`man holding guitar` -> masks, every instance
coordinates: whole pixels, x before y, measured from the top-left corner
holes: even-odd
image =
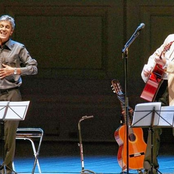
[[[141,95],[141,98],[145,99],[147,101],[154,101],[161,102],[163,106],[164,105],[173,105],[174,103],[174,91],[171,90],[173,89],[174,90],[174,34],[171,34],[167,36],[162,45],[149,57],[147,64],[145,64],[142,71],[141,76],[146,85]],[[157,158],[160,144],[160,136],[162,132],[161,128],[156,128],[152,130],[154,131],[153,135],[153,161],[151,161],[151,134],[149,130],[148,134],[147,147],[145,155],[144,164],[144,170],[145,168],[144,174],[150,174],[151,172],[151,167],[153,164],[153,174],[157,174],[159,166]]]

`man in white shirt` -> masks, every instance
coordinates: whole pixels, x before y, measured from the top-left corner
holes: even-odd
[[[163,106],[164,105],[173,105],[174,101],[174,49],[174,34],[171,34],[167,36],[162,45],[149,57],[147,64],[144,65],[141,75],[142,78],[145,83],[148,81],[150,73],[151,74],[152,73],[155,66],[157,63],[164,71],[164,72],[162,76],[162,80],[156,95],[153,101],[161,102]],[[154,128],[153,131],[153,161],[151,161],[151,131],[148,132],[147,148],[146,150],[144,162],[144,170],[145,168],[144,174],[151,174],[151,170],[153,169],[153,174],[157,174],[159,166],[157,158],[160,145],[160,136],[162,132],[163,131],[159,128]]]

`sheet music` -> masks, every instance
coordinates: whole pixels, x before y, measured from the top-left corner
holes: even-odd
[[[132,127],[147,127],[151,126],[151,124],[152,118],[152,114],[153,108],[155,108],[155,112],[153,125],[152,126],[167,127],[173,127],[174,129],[174,106],[162,106],[161,108],[161,102],[153,102],[149,103],[144,103],[138,104],[135,106],[135,110],[133,116]]]
[[[30,101],[21,101],[17,102],[0,102],[0,120],[24,120],[26,116]]]
[[[0,102],[0,120],[2,120],[4,116],[5,110],[8,103],[8,101],[4,101]]]
[[[152,118],[152,114],[153,108],[155,109],[155,113],[154,118],[153,126],[157,126],[159,122],[159,116],[161,108],[161,102],[150,102],[148,103],[141,103],[136,105],[135,108],[133,116],[132,126],[135,127],[149,127],[151,124]]]
[[[159,120],[159,126],[173,126],[174,114],[174,106],[165,106],[161,107],[161,116]]]

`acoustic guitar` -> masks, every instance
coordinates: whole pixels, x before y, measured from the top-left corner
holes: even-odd
[[[159,89],[163,80],[162,79],[164,75],[165,71],[161,65],[156,63],[155,68],[154,66],[153,70],[150,75],[142,92],[140,96],[141,98],[146,100],[150,102],[154,100]],[[166,45],[161,53],[161,55],[159,57],[161,60],[162,58],[161,59],[162,53],[163,54],[169,50],[174,41],[172,41]]]
[[[141,96],[141,98],[146,100],[150,102],[155,100],[153,99],[155,98],[159,88],[160,88],[162,82],[162,78],[164,74],[164,70],[163,70],[161,65],[157,64],[156,64],[147,81],[142,93],[141,94],[140,98]]]
[[[129,164],[129,169],[139,170],[143,169],[143,165],[146,148],[147,145],[146,144],[144,141],[143,132],[142,128],[131,128],[130,126],[132,121],[131,116],[131,110],[133,111],[128,105],[129,115],[129,124],[128,137],[127,134],[127,126],[125,123],[125,114],[123,114],[124,119],[124,123],[114,132],[114,135],[115,139],[119,146],[117,157],[118,163],[120,167],[121,167],[123,171],[127,169],[127,156],[129,159],[128,158]],[[119,81],[115,80],[115,79],[111,81],[112,87],[113,92],[117,94],[117,98],[119,99],[123,113],[126,111],[124,111],[125,107],[125,97],[121,89],[121,88]],[[127,136],[128,138],[128,152],[128,156],[127,153]]]

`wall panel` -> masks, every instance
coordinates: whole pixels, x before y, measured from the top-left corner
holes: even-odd
[[[24,100],[32,100],[27,117],[25,121],[21,122],[21,126],[38,126],[43,128],[45,132],[45,138],[59,141],[64,140],[77,141],[77,136],[78,132],[77,127],[78,120],[84,115],[94,115],[94,119],[88,121],[84,123],[84,139],[91,141],[110,141],[115,142],[113,133],[119,125],[119,121],[121,114],[120,104],[115,94],[113,94],[110,85],[113,78],[119,79],[124,92],[124,84],[125,80],[124,71],[124,61],[122,53],[123,46],[129,39],[137,27],[141,22],[145,23],[145,27],[140,33],[138,37],[131,45],[128,50],[128,97],[130,106],[134,108],[137,103],[144,102],[140,97],[144,84],[140,76],[141,70],[149,55],[161,44],[163,40],[169,33],[173,32],[173,12],[174,4],[173,0],[163,1],[130,0],[126,1],[122,0],[88,0],[84,1],[76,0],[72,1],[66,0],[45,0],[31,1],[27,0],[23,2],[18,0],[14,1],[10,1],[1,0],[0,7],[1,14],[7,13],[15,17],[16,21],[16,29],[13,38],[14,39],[25,44],[32,56],[38,60],[39,74],[33,77],[24,77],[24,83],[21,88]]]
[[[54,4],[48,6],[39,4],[37,4],[37,8],[34,4],[21,6],[20,4],[15,6],[12,4],[5,7],[5,12],[12,11],[15,17],[17,24],[15,35],[15,39],[25,43],[34,57],[37,57],[40,66],[40,70],[39,76],[44,77],[61,77],[64,73],[63,77],[71,75],[75,78],[84,78],[84,74],[86,74],[85,78],[87,78],[89,73],[91,77],[97,78],[101,76],[106,78],[108,70],[107,66],[111,60],[108,54],[108,43],[113,39],[108,40],[111,34],[107,31],[112,29],[110,18],[112,19],[113,15],[110,11],[113,7],[108,3],[107,5],[101,4],[98,6],[91,4],[85,5],[81,4],[81,6],[75,4],[69,5],[65,3],[64,6],[58,4],[54,5]]]
[[[110,88],[112,78],[118,78],[122,81],[123,75],[122,71],[123,65],[120,51],[122,46],[123,28],[123,9],[122,2],[113,0],[107,1],[76,1],[26,1],[22,3],[18,1],[1,2],[1,12],[7,13],[15,17],[16,23],[16,29],[13,38],[14,39],[25,44],[32,56],[38,60],[39,74],[33,77],[24,77],[24,82],[21,88],[25,100],[31,100],[30,108],[25,121],[20,123],[22,127],[27,126],[42,127],[45,132],[45,139],[60,140],[78,140],[78,135],[77,124],[79,119],[85,115],[95,115],[94,119],[89,121],[84,132],[86,139],[94,141],[114,141],[113,133],[119,124],[120,112],[120,105],[115,95]]]

